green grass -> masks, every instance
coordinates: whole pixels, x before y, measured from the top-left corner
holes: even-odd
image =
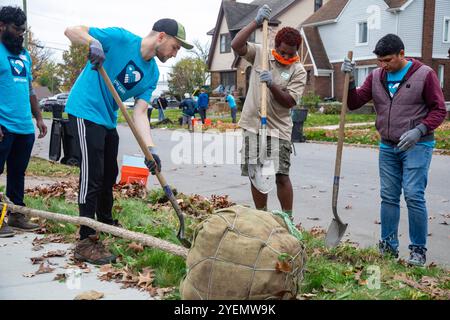
[[[40,176],[54,178],[61,178],[73,176],[79,176],[79,168],[77,167],[69,166],[54,162],[43,159],[42,158],[32,157],[30,160],[26,173],[27,175],[36,176]]]
[[[305,127],[316,127],[323,126],[338,125],[340,120],[340,115],[333,115],[319,114],[309,113],[305,123]],[[354,114],[346,114],[346,123],[360,123],[375,122],[376,115]]]
[[[374,145],[378,145],[380,140],[379,134],[374,126],[361,126],[363,127],[351,128],[347,128],[345,131],[345,143],[354,144]],[[338,130],[329,130],[306,128],[305,133],[307,140],[314,141],[319,141],[338,142]],[[436,148],[443,150],[450,150],[450,129],[446,129],[450,126],[450,121],[446,121],[443,126],[435,131],[436,143]]]

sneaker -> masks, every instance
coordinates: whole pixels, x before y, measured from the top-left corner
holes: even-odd
[[[93,235],[77,243],[74,253],[75,259],[79,261],[86,262],[96,265],[104,265],[113,263],[116,261],[116,257],[108,251],[99,239],[98,235]]]
[[[385,257],[390,256],[396,259],[399,257],[399,253],[397,249],[392,248],[392,246],[386,241],[380,241],[378,246],[379,248],[380,254]]]
[[[0,229],[0,238],[4,238],[13,237],[15,234],[14,230],[10,228],[6,222],[3,222],[2,227]]]
[[[425,266],[426,260],[426,253],[427,249],[420,247],[414,246],[410,246],[409,249],[411,250],[410,255],[410,257],[408,261],[408,264],[412,266],[421,267]]]
[[[8,223],[11,228],[20,229],[20,230],[25,231],[31,232],[36,231],[40,229],[40,226],[37,224],[31,223],[29,218],[22,214],[16,213],[11,213],[8,219]]]

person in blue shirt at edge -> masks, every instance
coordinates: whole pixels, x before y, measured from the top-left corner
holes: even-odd
[[[23,47],[27,16],[19,7],[3,6],[0,10],[0,133],[0,174],[4,173],[5,162],[7,166],[7,178],[6,195],[15,205],[23,206],[25,173],[28,165],[35,140],[35,130],[32,117],[36,118],[36,125],[40,133],[38,137],[40,139],[46,136],[47,128],[43,121],[38,102],[32,86],[32,61],[29,52]],[[39,226],[30,222],[28,218],[21,214],[8,211],[9,217],[7,224],[6,221],[0,222],[0,237],[11,237],[15,234],[12,227],[23,231],[36,231]],[[0,194],[0,202],[4,200]]]
[[[227,93],[225,99],[229,106],[231,111],[232,123],[237,123],[237,106],[236,101],[233,95],[229,93]]]
[[[182,110],[183,117],[182,120],[182,126],[187,125],[188,125],[188,130],[192,130],[192,118],[195,114],[195,102],[191,97],[189,93],[185,93],[184,97],[185,99],[180,103],[180,107]]]
[[[201,92],[198,98],[198,111],[202,120],[202,123],[205,124],[205,121],[207,117],[207,110],[209,107],[209,96],[204,88],[203,89],[202,87]]]
[[[94,219],[96,215],[98,221],[113,225],[118,223],[112,220],[113,190],[118,174],[117,162],[119,138],[116,128],[118,107],[97,69],[103,66],[123,101],[131,97],[135,97],[136,103],[133,113],[133,119],[139,133],[156,161],[144,161],[153,175],[161,171],[161,161],[155,148],[147,115],[148,105],[158,82],[159,72],[155,57],[163,63],[176,56],[181,46],[190,50],[193,46],[186,42],[186,35],[184,27],[174,19],[161,19],[156,22],[148,35],[142,38],[122,28],[108,28],[102,29],[83,26],[70,27],[66,29],[65,34],[73,44],[89,45],[89,61],[73,87],[66,105],[66,111],[69,116],[69,124],[78,132],[81,151],[79,206],[80,216]],[[82,226],[80,230],[80,240],[75,247],[75,258],[80,261],[84,261],[95,264],[109,264],[117,258],[106,249],[93,229]]]

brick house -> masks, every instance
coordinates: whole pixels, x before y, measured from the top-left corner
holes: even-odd
[[[273,47],[276,33],[285,26],[296,27],[310,16],[329,0],[256,0],[250,3],[243,3],[232,0],[223,0],[219,12],[215,28],[208,32],[212,39],[208,62],[208,67],[211,73],[211,85],[214,90],[221,85],[227,90],[236,91],[238,96],[246,96],[251,67],[246,61],[235,55],[231,47],[231,41],[238,32],[255,18],[259,8],[267,3],[272,9],[272,15],[269,24],[270,35],[269,40],[270,47]],[[262,27],[255,32],[250,41],[261,44],[262,32]]]
[[[342,98],[343,82],[344,77],[340,70],[343,59],[349,50],[354,51],[354,60],[358,62],[355,74],[357,85],[361,85],[367,76],[377,65],[376,57],[373,53],[376,44],[380,38],[389,33],[393,33],[399,35],[405,43],[406,55],[417,59],[432,67],[439,76],[446,100],[450,102],[450,60],[448,56],[450,45],[450,0],[331,0],[301,24],[299,28],[304,39],[305,45],[302,49],[301,55],[308,73],[308,82],[307,91],[314,92],[322,97],[336,97],[339,102]]]

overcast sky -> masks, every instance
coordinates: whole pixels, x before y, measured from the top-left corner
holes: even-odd
[[[99,27],[106,27],[115,26],[122,27],[142,37],[149,33],[155,21],[161,18],[174,18],[185,26],[188,40],[199,39],[203,44],[212,39],[205,34],[215,26],[218,12],[222,0],[108,0],[28,0],[28,22],[37,39],[41,41],[45,46],[60,49],[68,49],[69,40],[64,35],[64,31],[67,26],[78,25],[83,25]],[[0,6],[7,5],[17,5],[22,7],[23,0],[0,0]],[[171,69],[166,67],[173,65],[176,60],[172,59],[163,65],[159,63],[162,75]],[[55,51],[54,59],[60,59],[61,51]],[[185,54],[181,48],[178,59]],[[251,2],[251,0],[243,0],[239,2]]]

